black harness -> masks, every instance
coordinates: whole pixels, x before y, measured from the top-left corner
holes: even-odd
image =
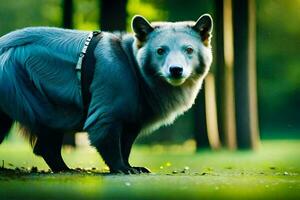
[[[88,113],[89,106],[91,101],[91,95],[90,88],[94,75],[96,60],[95,56],[94,55],[94,51],[98,43],[101,39],[102,35],[101,31],[94,31],[87,39],[84,46],[79,58],[76,68],[77,73],[79,78],[81,82],[81,92],[83,103],[83,121],[85,121],[87,117]]]

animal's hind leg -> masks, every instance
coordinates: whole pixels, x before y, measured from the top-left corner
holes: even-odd
[[[34,147],[34,154],[42,156],[45,161],[54,173],[55,172],[66,171],[70,170],[66,164],[65,163],[61,155],[61,150],[63,138],[63,134],[62,133],[54,132],[50,133],[50,131],[47,131],[47,134],[39,135],[38,136],[36,143]]]
[[[0,112],[0,144],[1,144],[5,137],[8,133],[13,123],[13,120],[7,115],[1,111]]]

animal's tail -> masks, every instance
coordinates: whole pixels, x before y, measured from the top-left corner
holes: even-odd
[[[8,134],[10,129],[11,129],[13,122],[13,120],[6,114],[0,110],[0,145],[4,139]]]

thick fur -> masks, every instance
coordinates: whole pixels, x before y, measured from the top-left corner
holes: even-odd
[[[149,172],[146,168],[129,166],[128,159],[133,142],[140,132],[150,132],[164,125],[172,123],[177,116],[183,113],[191,107],[193,103],[211,64],[211,51],[206,42],[209,38],[203,38],[203,31],[210,36],[212,24],[205,23],[205,21],[180,23],[163,23],[150,25],[144,18],[138,16],[133,19],[133,26],[136,36],[130,34],[120,35],[104,32],[102,37],[95,50],[96,63],[94,77],[90,89],[92,96],[87,118],[83,121],[83,110],[80,83],[76,75],[75,67],[81,50],[89,32],[45,27],[27,28],[10,33],[0,38],[0,93],[1,97],[0,106],[0,142],[2,141],[13,121],[17,121],[27,127],[30,131],[37,138],[34,151],[37,155],[41,155],[53,171],[60,171],[68,169],[61,157],[60,153],[62,137],[65,132],[84,130],[88,132],[91,143],[97,149],[112,172],[134,173]],[[166,57],[163,62],[155,56],[155,48],[161,41],[166,45],[170,45],[170,53],[178,47],[171,44],[177,40],[194,45],[195,55],[185,56],[183,52]],[[183,83],[175,86],[172,79],[167,79],[166,74],[161,73],[167,63],[172,64],[173,60],[177,60],[188,73]],[[210,16],[204,16],[205,20],[210,20]],[[145,25],[148,30],[144,31]]]

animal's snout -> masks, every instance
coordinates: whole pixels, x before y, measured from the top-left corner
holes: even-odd
[[[170,74],[172,78],[181,78],[183,73],[183,68],[179,66],[170,66],[169,69]]]

